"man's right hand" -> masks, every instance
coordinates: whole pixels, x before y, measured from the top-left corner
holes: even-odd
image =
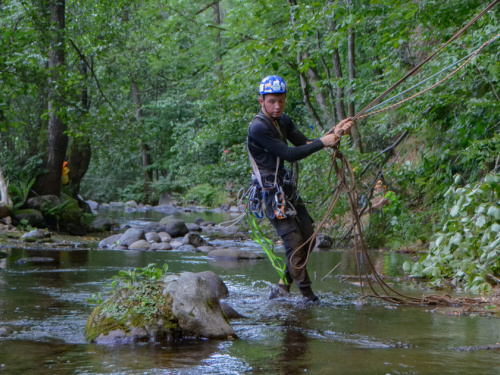
[[[333,146],[339,141],[340,137],[339,135],[332,133],[330,134],[328,134],[320,138],[320,139],[322,142],[324,147],[331,147]]]

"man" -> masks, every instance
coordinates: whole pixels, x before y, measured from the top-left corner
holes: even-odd
[[[295,162],[304,158],[326,147],[331,147],[335,145],[343,134],[349,134],[353,122],[348,119],[344,120],[337,125],[332,132],[318,139],[309,140],[295,126],[291,119],[283,113],[286,103],[287,86],[284,80],[278,76],[271,75],[261,81],[259,89],[259,102],[262,108],[252,121],[248,130],[247,146],[254,175],[253,183],[261,189],[261,197],[264,202],[266,215],[283,241],[286,253],[286,259],[285,280],[280,280],[278,286],[271,291],[270,299],[287,294],[290,290],[290,285],[295,282],[303,296],[305,302],[319,303],[319,299],[312,290],[311,283],[304,263],[307,259],[309,244],[300,247],[314,234],[313,221],[306,208],[294,188],[294,177],[284,169],[284,161]],[[287,140],[291,142],[295,147],[288,146]]]

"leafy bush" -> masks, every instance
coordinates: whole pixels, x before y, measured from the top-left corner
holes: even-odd
[[[461,286],[472,291],[491,291],[491,283],[497,282],[500,270],[500,174],[490,174],[485,177],[484,181],[473,187],[468,186],[458,187],[461,177],[457,176],[454,184],[445,195],[452,203],[442,231],[436,234],[434,240],[430,245],[428,253],[417,263],[407,262],[403,265],[404,270],[414,276],[427,277],[432,280],[434,286],[442,286],[444,279],[450,279],[453,286]]]
[[[208,184],[203,184],[194,187],[190,189],[184,198],[185,203],[195,203],[206,206],[210,207],[214,207],[219,206],[225,201],[226,197],[226,193],[222,190],[220,188],[214,187]]]

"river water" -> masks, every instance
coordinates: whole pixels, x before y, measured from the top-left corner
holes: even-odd
[[[90,249],[12,249],[8,257],[0,261],[0,326],[10,326],[14,331],[13,335],[0,339],[0,374],[7,374],[314,374],[500,374],[499,352],[490,350],[463,351],[463,347],[493,345],[499,342],[500,320],[491,318],[447,315],[427,307],[394,307],[370,298],[364,305],[359,303],[360,287],[338,276],[354,274],[355,260],[351,251],[312,252],[308,266],[313,282],[313,287],[322,300],[319,306],[304,306],[296,289],[292,288],[292,296],[279,300],[267,300],[271,283],[276,282],[277,275],[267,260],[239,262],[213,261],[201,253],[113,251]],[[100,292],[105,297],[113,277],[119,270],[168,263],[170,272],[196,272],[210,270],[219,275],[227,285],[230,293],[228,303],[246,317],[231,322],[239,339],[224,341],[186,341],[170,344],[141,344],[111,347],[88,344],[83,335],[84,325],[93,308],[86,299]],[[373,258],[386,273],[395,273],[404,260],[397,254],[373,253]],[[428,293],[407,285],[395,285],[403,293],[417,295]],[[324,278],[338,262],[339,266],[330,276]]]

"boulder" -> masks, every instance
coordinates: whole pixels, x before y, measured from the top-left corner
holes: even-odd
[[[202,229],[198,224],[192,223],[186,223],[186,226],[190,232],[201,232],[202,230]]]
[[[140,240],[136,241],[129,245],[128,248],[130,250],[139,250],[146,251],[150,249],[150,243],[143,239]]]
[[[92,230],[100,232],[109,231],[113,229],[117,225],[115,221],[113,219],[103,218],[98,218],[92,222],[91,226]]]
[[[209,252],[216,249],[215,248],[214,246],[199,246],[198,248],[197,246],[197,251],[200,252],[208,253]]]
[[[10,215],[8,206],[5,203],[1,202],[0,203],[0,219],[2,219],[9,216]]]
[[[110,208],[116,210],[123,210],[124,208],[124,204],[121,202],[110,202],[109,205]]]
[[[196,247],[202,246],[206,246],[208,245],[208,241],[207,241],[199,235],[200,234],[189,232],[191,233],[186,234],[183,239],[182,242],[184,245],[188,244],[193,246]]]
[[[169,242],[162,242],[158,243],[152,243],[150,247],[151,250],[154,251],[162,251],[171,250],[172,248],[172,247]]]
[[[0,329],[0,337],[4,337],[11,336],[14,332],[15,331],[11,328],[7,326],[1,326]]]
[[[254,253],[255,252],[243,250],[230,248],[224,249],[218,249],[210,251],[207,255],[207,257],[212,258],[227,260],[233,260],[237,261],[244,260],[252,260],[265,259],[262,255]]]
[[[119,244],[122,246],[126,246],[128,247],[133,243],[142,239],[145,239],[145,235],[143,230],[139,228],[131,228],[126,231],[120,239]]]
[[[222,313],[219,301],[207,279],[207,273],[196,273],[184,272],[177,278],[170,276],[166,276],[164,280],[166,283],[165,292],[171,296],[173,300],[172,307],[173,314],[177,317],[179,325],[185,336],[189,336],[222,339],[226,339],[231,337],[235,337],[235,332],[225,319]]]
[[[148,281],[137,283],[132,287],[115,291],[109,298],[94,309],[87,322],[85,329],[85,336],[88,341],[100,344],[122,344],[142,341],[153,342],[171,341],[186,338],[226,339],[236,336],[234,331],[225,318],[218,299],[215,293],[207,281],[207,276],[188,272],[177,275],[167,275],[160,281]]]
[[[196,274],[200,277],[203,278],[208,285],[219,299],[223,299],[228,297],[229,293],[228,288],[220,277],[211,271],[203,271]]]
[[[33,242],[51,237],[51,235],[49,231],[42,229],[35,229],[35,230],[25,233],[21,238],[22,241],[29,242]]]
[[[239,313],[225,301],[221,301],[220,303],[221,309],[222,309],[225,316],[229,319],[235,319],[244,318],[244,316]]]
[[[175,239],[171,241],[170,240],[170,245],[171,245],[173,249],[178,249],[183,245],[181,240],[179,239]]]
[[[178,251],[187,252],[195,252],[198,250],[193,245],[185,244],[187,245],[183,245],[177,248]]]
[[[38,196],[30,198],[26,201],[26,207],[33,209],[40,210],[43,204],[46,203],[51,207],[59,206],[61,202],[59,197],[55,195],[44,195],[42,196]]]
[[[106,238],[101,241],[100,242],[98,246],[100,249],[107,248],[113,248],[117,245],[119,244],[120,240],[123,235],[121,234],[117,234]]]
[[[98,214],[99,210],[99,203],[95,201],[89,200],[86,201],[86,202],[93,214]]]
[[[44,227],[44,219],[42,214],[40,211],[33,209],[26,209],[22,210],[18,210],[14,216],[14,220],[19,224],[22,224],[25,220],[30,226],[39,228]]]
[[[162,242],[162,241],[158,233],[154,232],[148,232],[145,234],[145,238],[147,242],[152,243],[157,243]]]
[[[178,219],[174,219],[170,217],[166,217],[168,218],[164,218],[159,222],[165,224],[165,231],[173,237],[181,237],[188,233],[189,231],[184,221]]]
[[[138,205],[134,200],[130,200],[124,203],[125,208],[126,207],[131,207],[135,209],[139,206]]]
[[[148,233],[151,232],[155,232],[159,233],[161,232],[165,232],[166,228],[165,224],[154,222],[150,222],[152,223],[149,223],[143,228],[144,232]]]
[[[162,242],[169,242],[173,239],[172,238],[168,233],[164,232],[158,232],[158,234]]]
[[[333,246],[333,241],[332,237],[322,233],[320,233],[316,236],[316,240],[315,247],[322,248],[331,248],[332,244]]]

